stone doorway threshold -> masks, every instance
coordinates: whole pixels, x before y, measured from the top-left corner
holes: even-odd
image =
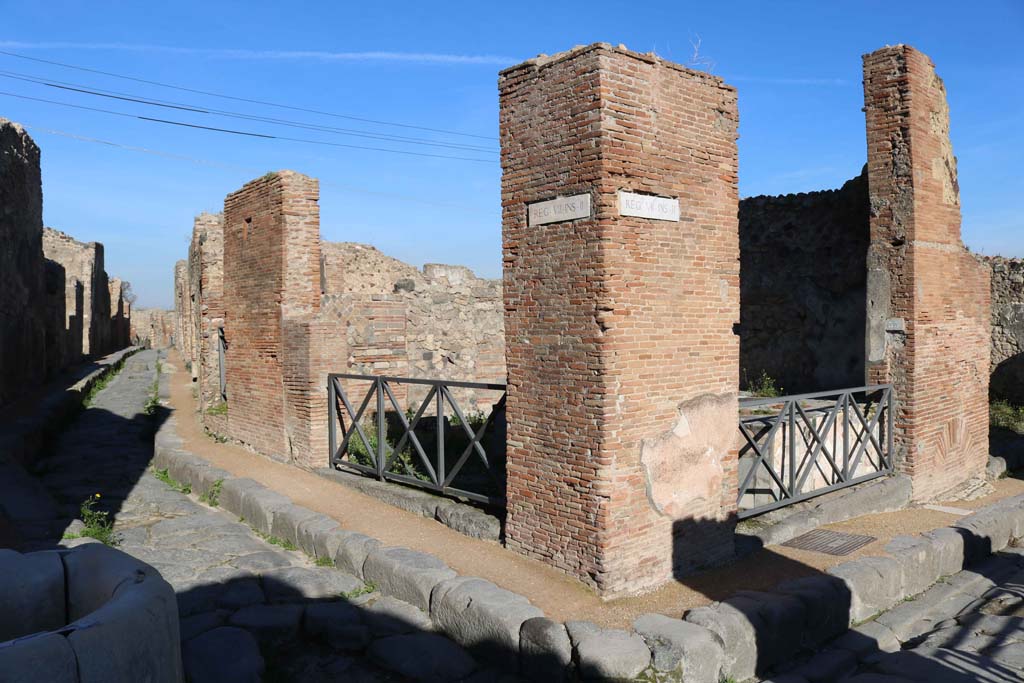
[[[343,527],[378,539],[388,546],[401,546],[433,554],[461,575],[482,577],[505,589],[526,596],[552,620],[589,620],[607,628],[630,627],[637,616],[648,613],[659,613],[678,618],[684,611],[728,597],[741,590],[767,590],[787,579],[813,575],[855,557],[885,555],[884,547],[894,536],[924,532],[953,523],[959,516],[919,507],[863,516],[824,526],[839,531],[873,536],[879,539],[849,555],[839,557],[779,546],[761,548],[727,566],[674,581],[648,594],[605,601],[583,584],[537,561],[517,554],[492,541],[470,538],[420,514],[403,510],[312,472],[261,456],[235,444],[217,443],[205,435],[196,412],[191,380],[178,353],[171,350],[165,368],[171,375],[171,407],[177,413],[177,431],[187,450],[234,475],[248,477],[291,498],[297,504],[337,519]],[[1024,491],[1024,481],[1008,478],[997,481],[994,494],[968,502],[938,501],[959,507],[976,509]]]

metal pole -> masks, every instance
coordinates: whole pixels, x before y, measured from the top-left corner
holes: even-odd
[[[386,431],[385,428],[385,409],[383,383],[383,378],[376,378],[375,382],[377,397],[377,438],[378,442],[377,447],[377,475],[380,480],[384,480]]]
[[[895,401],[894,390],[891,386],[888,390],[888,427],[887,444],[889,452],[888,457],[889,469],[893,469],[894,465],[895,447],[894,443],[895,411]]]
[[[328,377],[328,381],[329,423],[329,464],[333,465],[335,461],[336,449],[336,434],[337,412],[334,378]]]
[[[795,437],[796,421],[795,417],[796,413],[795,401],[791,401],[789,405],[790,406],[789,415],[789,432],[788,436],[789,440],[789,493],[790,497],[797,495],[796,490],[796,462],[797,458],[796,451],[796,442]]]
[[[445,459],[445,448],[444,395],[443,390],[441,385],[437,385],[436,397],[436,437],[437,459],[437,468],[438,483],[443,485],[447,478]]]
[[[850,476],[849,467],[850,446],[849,443],[849,407],[851,394],[847,393],[842,396],[843,410],[843,481],[848,480]]]

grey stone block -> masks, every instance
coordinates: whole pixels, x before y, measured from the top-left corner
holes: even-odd
[[[771,670],[777,663],[789,661],[801,647],[801,639],[798,635],[805,632],[807,619],[804,604],[798,597],[783,593],[769,593],[753,591],[740,591],[727,601],[735,603],[740,599],[748,599],[756,605],[758,619],[754,622],[758,653],[758,670]]]
[[[373,636],[380,637],[417,632],[425,632],[433,630],[433,625],[426,613],[410,604],[389,596],[383,596],[364,610],[363,619],[369,627]]]
[[[265,488],[257,482],[248,478],[233,478],[224,479],[219,496],[219,506],[224,509],[240,517],[244,517],[243,498],[245,493],[250,490]]]
[[[305,519],[298,525],[298,540],[295,544],[310,556],[317,557],[316,549],[317,545],[316,540],[318,536],[337,530],[341,527],[338,522],[329,516],[317,513],[315,516]],[[327,556],[333,559],[333,555]]]
[[[68,641],[74,651],[78,666],[79,680],[83,683],[118,681],[151,681],[155,683],[180,683],[183,677],[179,625],[174,590],[157,575],[138,583],[129,581],[117,587],[112,598],[100,607],[68,626]]]
[[[555,681],[566,680],[572,663],[572,645],[564,625],[545,617],[533,617],[523,622],[520,632],[520,670],[528,680],[547,681]]]
[[[223,610],[205,612],[186,617],[180,619],[180,633],[181,641],[184,643],[206,632],[222,626],[226,620],[228,612]]]
[[[343,601],[338,602],[313,603],[306,606],[303,621],[304,630],[310,636],[322,638],[336,649],[344,651],[362,651],[370,642],[370,632],[367,626],[363,624],[359,608]]]
[[[603,629],[595,633],[584,636],[576,648],[576,653],[580,674],[583,679],[600,681],[633,679],[650,666],[652,654],[645,642],[639,635],[621,630]]]
[[[602,629],[594,622],[574,620],[565,622],[565,627],[572,646],[575,649],[583,637],[597,633]]]
[[[334,534],[341,536],[338,540],[338,549],[334,557],[336,567],[342,570],[364,579],[363,569],[367,556],[373,551],[383,546],[378,540],[359,533],[346,531],[338,531]]]
[[[824,575],[816,575],[788,581],[776,586],[774,591],[796,597],[803,602],[805,617],[805,629],[797,636],[803,648],[811,649],[846,632],[850,623],[851,596],[848,589],[843,581],[835,577]]]
[[[691,610],[685,616],[686,621],[705,628],[718,636],[723,644],[723,675],[741,681],[750,678],[757,672],[758,655],[757,632],[760,625],[760,618],[757,614],[757,604],[747,600],[731,600]]]
[[[0,683],[26,683],[32,681],[45,681],[77,683],[78,679],[76,659],[72,648],[63,636],[53,633],[41,633],[0,646]]]
[[[449,568],[439,559],[431,555],[405,548],[376,548],[367,555],[363,568],[363,576],[365,580],[376,585],[381,592],[409,603],[425,611],[431,610],[431,591],[441,582],[456,576],[455,572]]]
[[[316,558],[328,558],[336,562],[336,557],[341,544],[344,540],[350,536],[352,532],[347,532],[337,527],[331,530],[316,533],[314,537],[314,554]]]
[[[55,552],[37,552],[23,555],[11,550],[0,549],[0,605],[0,642],[42,631],[54,630],[67,623],[64,568],[59,554]]]
[[[273,527],[273,520],[275,513],[291,505],[290,499],[270,489],[260,486],[241,491],[241,512],[239,516],[245,519],[248,524],[265,535],[271,535]]]
[[[922,534],[921,538],[931,543],[934,549],[939,576],[947,576],[957,573],[964,567],[965,561],[964,536],[962,532],[949,527],[942,527]]]
[[[148,579],[162,580],[154,568],[124,553],[101,544],[89,544],[64,553],[62,557],[67,595],[67,621],[74,621],[94,612],[111,600],[116,589],[126,584],[141,583]]]
[[[207,462],[193,455],[187,454],[181,454],[174,458],[169,464],[167,468],[169,476],[181,484],[185,484],[191,486],[194,481],[198,480],[198,472],[209,467]]]
[[[469,676],[476,668],[476,663],[464,650],[447,638],[434,634],[410,634],[382,638],[372,643],[368,651],[369,656],[375,663],[384,668],[417,681],[457,681]]]
[[[980,560],[992,553],[998,552],[1007,546],[1013,532],[1016,521],[1013,516],[1007,513],[1007,509],[998,505],[991,508],[984,508],[955,522],[952,527],[966,530],[969,534],[965,545],[968,557],[971,561]]]
[[[486,540],[499,541],[501,534],[501,524],[498,518],[480,509],[467,504],[454,502],[442,503],[437,504],[436,513],[436,519],[450,528],[470,537]]]
[[[183,650],[184,664],[190,683],[260,683],[264,670],[264,662],[255,639],[245,630],[233,627],[219,627],[185,643]]]
[[[830,645],[834,648],[850,651],[859,657],[879,651],[884,652],[895,652],[900,650],[901,645],[898,639],[891,630],[875,621],[869,621],[852,628]]]
[[[430,598],[429,606],[431,620],[443,632],[483,661],[488,661],[513,670],[518,664],[518,651],[522,624],[528,619],[543,616],[543,612],[531,604],[524,596],[508,591],[482,579],[467,577],[455,577],[436,585]],[[372,554],[367,566],[374,560]]]
[[[906,536],[898,536],[891,540],[886,546],[885,550],[898,564],[902,573],[902,593],[906,596],[916,595],[924,591],[937,581],[940,576],[940,555],[936,547],[927,538]]]
[[[303,613],[302,605],[253,605],[239,610],[232,615],[229,620],[229,625],[248,630],[254,637],[262,643],[267,643],[294,638],[298,632]]]
[[[217,481],[225,482],[233,476],[229,472],[213,467],[207,467],[197,473],[197,479],[193,482],[192,487],[193,493],[202,496],[208,495],[215,485]]]
[[[329,568],[315,569],[300,567],[289,567],[265,571],[261,577],[263,591],[268,601],[274,603],[292,602],[312,600],[336,599],[350,593],[361,590],[364,586],[362,582],[349,574]]]
[[[716,683],[720,682],[724,653],[723,643],[716,634],[698,625],[659,614],[646,614],[634,621],[634,629],[646,642],[653,655],[653,667],[659,671],[670,672],[681,669],[683,676],[688,683]]]
[[[866,620],[889,608],[904,597],[902,593],[902,572],[898,563],[893,558],[877,557],[865,557],[838,565],[827,570],[828,574],[843,580],[846,584],[851,596],[851,607],[850,614],[851,624]]]
[[[319,514],[307,508],[293,504],[275,511],[271,533],[275,537],[286,540],[295,545],[299,546],[299,527],[301,523],[318,515]]]
[[[798,668],[792,673],[805,679],[811,683],[830,683],[842,680],[856,669],[858,661],[857,656],[851,651],[839,649],[829,649],[817,653],[807,662]]]
[[[986,466],[986,476],[990,481],[1002,478],[1006,473],[1008,468],[1006,459],[998,456],[990,456]]]

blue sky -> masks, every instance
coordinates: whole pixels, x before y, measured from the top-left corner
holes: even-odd
[[[965,242],[979,252],[1024,256],[1024,56],[1024,0],[689,2],[451,2],[447,3],[231,2],[180,0],[174,3],[96,2],[5,3],[0,50],[201,90],[357,117],[483,136],[471,137],[357,121],[216,98],[0,55],[0,92],[171,120],[273,135],[479,159],[475,161],[417,156],[216,133],[0,95],[0,115],[26,124],[43,151],[45,223],[78,237],[106,244],[107,271],[132,281],[141,306],[171,306],[172,262],[185,256],[194,214],[221,209],[224,195],[269,170],[290,168],[321,178],[321,233],[325,239],[367,242],[410,263],[441,262],[466,264],[484,276],[500,276],[500,170],[497,160],[497,71],[524,59],[599,40],[686,63],[698,41],[701,65],[740,89],[740,189],[743,196],[834,188],[858,174],[865,160],[860,56],[886,44],[909,43],[931,55],[949,90],[954,150],[959,159]],[[12,78],[11,74],[134,96],[461,147],[436,147],[286,127],[102,98]],[[112,147],[47,131],[118,143]]]

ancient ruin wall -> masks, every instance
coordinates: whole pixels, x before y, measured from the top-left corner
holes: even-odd
[[[735,433],[737,416],[739,289],[736,92],[715,77],[603,44],[531,61],[503,72],[500,76],[505,327],[508,371],[508,546],[561,568],[611,595],[647,589],[696,566],[713,564],[731,556],[736,489]],[[620,216],[619,190],[679,198],[680,221]],[[529,226],[529,204],[574,195],[590,195],[593,217]]]
[[[907,45],[884,48],[864,57],[864,84],[867,126],[869,191],[872,210],[869,256],[867,349],[869,378],[875,382],[893,382],[898,396],[897,437],[897,467],[913,477],[915,500],[930,500],[974,476],[983,475],[988,455],[988,392],[991,338],[990,329],[990,274],[963,246],[956,165],[949,139],[949,115],[944,86],[929,58]]]
[[[132,311],[130,322],[131,326],[131,343],[156,349],[168,348],[171,344],[173,339],[177,316],[175,311],[160,309],[151,309],[137,308]]]
[[[82,333],[79,354],[83,356],[100,355],[110,350],[110,314],[111,306],[109,286],[106,274],[103,270],[103,245],[95,242],[84,243],[63,232],[46,227],[43,231],[43,250],[46,258],[59,264],[64,268],[65,274],[67,329],[73,331],[76,323],[70,318],[80,314]],[[76,308],[80,288],[82,304],[80,313]]]
[[[191,331],[195,353],[195,362],[191,371],[198,384],[199,407],[201,411],[207,411],[222,401],[220,386],[220,366],[218,350],[221,329],[224,325],[223,286],[223,214],[202,213],[195,218],[188,262],[188,278],[192,312]],[[224,426],[210,425],[216,431],[222,431]],[[208,417],[216,422],[220,417],[214,414]]]
[[[861,386],[865,382],[866,264],[870,228],[867,177],[861,174],[838,190],[778,196],[758,196],[741,200],[739,215],[741,274],[740,350],[741,386],[758,379],[766,372],[787,393],[801,393]]]
[[[130,344],[130,304],[124,299],[124,284],[121,278],[109,278],[108,285],[109,290],[110,330],[109,348],[111,351],[124,348]]]
[[[183,259],[176,262],[174,270],[174,289],[175,311],[173,344],[180,352],[184,361],[191,367],[196,364],[195,334],[193,327],[193,303],[190,292],[189,281],[189,266],[188,261]]]
[[[1024,405],[1024,260],[997,256],[983,258],[991,273],[992,322],[991,393],[993,397]]]
[[[42,242],[42,195],[39,148],[21,126],[0,117],[0,239],[0,381],[0,405],[5,404],[24,390],[42,381],[46,372],[45,321],[43,308],[39,304],[45,300],[45,278]]]

